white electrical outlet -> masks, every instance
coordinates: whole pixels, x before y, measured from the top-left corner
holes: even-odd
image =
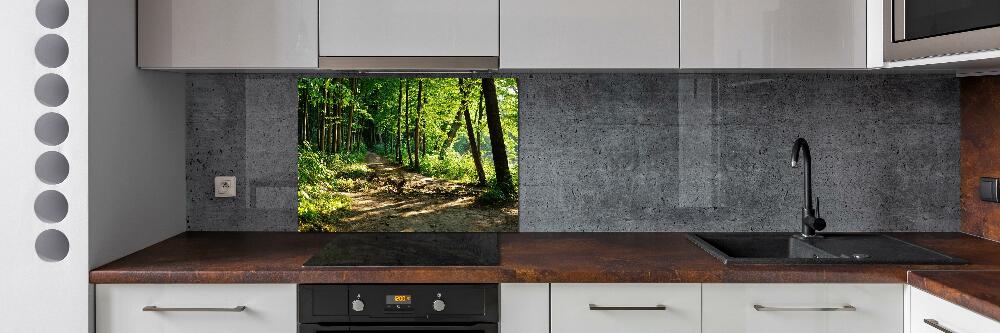
[[[220,176],[215,178],[214,185],[215,183],[215,197],[236,197],[236,177],[232,176]]]

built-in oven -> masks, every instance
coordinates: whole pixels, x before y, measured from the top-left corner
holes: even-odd
[[[899,61],[972,52],[1000,49],[1000,0],[884,0],[884,53],[886,61]]]
[[[357,332],[380,333],[409,332],[486,333],[498,333],[499,299],[497,284],[405,284],[401,285],[377,284],[304,284],[298,286],[298,305],[299,333],[342,332]]]

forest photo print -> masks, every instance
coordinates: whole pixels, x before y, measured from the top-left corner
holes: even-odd
[[[518,88],[516,78],[411,78],[389,77],[306,77],[298,80],[299,107],[298,196],[299,231],[308,232],[513,232],[518,230]]]

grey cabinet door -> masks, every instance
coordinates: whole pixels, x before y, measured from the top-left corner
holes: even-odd
[[[499,0],[320,0],[320,55],[326,57],[497,57],[499,53]]]
[[[510,69],[674,69],[678,68],[679,10],[678,0],[503,0],[501,4],[501,68]]]
[[[867,5],[866,0],[806,0],[790,1],[768,0],[681,0],[681,68],[819,68],[866,68],[868,38]],[[881,40],[881,31],[873,32],[876,39]]]
[[[138,0],[138,65],[143,68],[192,69],[205,69],[300,68],[316,68],[318,63],[318,0]]]

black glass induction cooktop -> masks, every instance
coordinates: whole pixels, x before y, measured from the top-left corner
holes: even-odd
[[[498,240],[500,236],[496,233],[345,233],[334,235],[330,242],[303,265],[308,266],[498,266],[500,259]]]

